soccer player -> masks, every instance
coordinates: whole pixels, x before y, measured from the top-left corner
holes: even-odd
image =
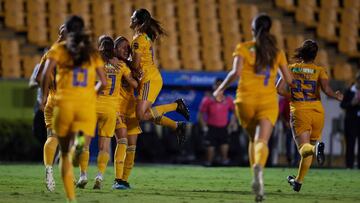
[[[278,116],[278,100],[275,83],[279,68],[284,76],[287,83],[291,85],[293,78],[287,67],[287,63],[285,55],[283,51],[277,48],[274,36],[269,33],[272,22],[270,17],[265,14],[260,14],[254,18],[252,22],[253,40],[238,44],[233,55],[234,57],[233,67],[221,85],[214,91],[213,95],[218,98],[223,96],[223,91],[238,78],[239,79],[235,102],[235,112],[240,121],[241,125],[247,132],[249,136],[249,156],[250,166],[253,171],[253,176],[252,189],[256,196],[255,201],[262,201],[264,194],[263,172],[269,152],[268,147],[268,142]]]
[[[165,34],[165,32],[158,21],[154,19],[146,9],[138,9],[133,14],[131,18],[130,28],[134,30],[135,34],[131,43],[132,53],[132,58],[131,67],[136,70],[142,70],[143,75],[139,85],[140,87],[137,104],[136,113],[137,118],[143,121],[150,120],[160,125],[169,127],[176,131],[176,136],[180,145],[186,140],[185,133],[186,125],[182,122],[176,122],[164,115],[166,112],[175,111],[181,114],[188,120],[190,119],[189,110],[182,99],[178,99],[173,103],[152,107],[152,105],[155,101],[159,93],[162,88],[163,82],[160,72],[154,62],[154,55],[153,44],[158,38]]]
[[[136,98],[134,95],[135,88],[131,86],[127,80],[122,80],[121,84],[120,93],[120,102],[115,133],[116,135],[117,144],[114,156],[114,160],[115,180],[113,185],[113,189],[130,189],[130,184],[128,183],[128,179],[131,171],[134,165],[135,156],[137,139],[138,136],[142,131],[139,125],[139,121],[136,117]],[[127,60],[129,56],[131,50],[130,49],[129,41],[124,37],[119,36],[115,41],[115,54],[118,59],[122,61],[121,63],[121,68],[129,69]]]
[[[295,141],[297,145],[301,158],[297,176],[288,176],[288,183],[292,186],[293,190],[299,192],[301,188],[304,178],[311,165],[313,159],[313,155],[315,155],[318,162],[321,166],[325,161],[324,150],[325,146],[323,142],[319,142],[321,139],[321,135],[324,124],[324,110],[321,102],[320,89],[328,96],[341,101],[343,96],[339,91],[334,92],[329,85],[328,78],[325,68],[315,65],[313,60],[316,58],[318,47],[317,43],[313,40],[306,40],[296,51],[294,57],[297,63],[291,64],[289,68],[295,78],[294,82],[295,86],[291,88],[291,92],[290,96],[287,92],[285,83],[281,80],[278,86],[278,92],[283,95],[290,97],[290,123]]]
[[[109,36],[104,35],[99,38],[99,51],[105,63],[105,70],[107,78],[107,85],[103,91],[101,91],[97,99],[97,120],[99,140],[99,151],[97,159],[98,173],[95,179],[95,183],[93,189],[101,189],[104,173],[109,160],[110,146],[111,138],[113,137],[116,123],[117,111],[119,104],[120,89],[122,79],[126,80],[131,86],[136,88],[138,84],[132,77],[130,69],[122,67],[114,55],[114,44],[113,39]],[[84,188],[87,182],[87,171],[89,156],[89,146],[84,146],[84,150],[80,158],[80,167],[81,173],[80,178],[77,184],[77,187]]]
[[[53,164],[54,158],[58,145],[58,141],[53,132],[52,125],[52,121],[54,104],[56,89],[56,84],[55,80],[56,74],[55,70],[50,76],[50,81],[49,86],[44,88],[48,88],[49,95],[47,97],[46,104],[41,104],[41,108],[44,112],[45,123],[47,130],[47,139],[44,144],[43,151],[43,159],[45,167],[45,178],[46,188],[50,191],[55,191],[55,181],[53,175],[53,170],[52,166]],[[41,59],[40,63],[39,70],[36,77],[36,80],[39,84],[41,79],[41,74],[43,70],[46,61],[48,57],[48,52],[46,52]],[[61,42],[65,40],[66,34],[65,26],[64,24],[59,27],[59,36],[57,40],[52,47]]]
[[[74,143],[75,137],[77,133],[87,136],[93,136],[96,124],[96,90],[106,85],[105,73],[103,71],[104,65],[103,61],[97,52],[92,46],[89,35],[83,32],[84,22],[82,18],[77,16],[72,16],[65,22],[65,28],[68,32],[66,42],[62,42],[57,44],[49,51],[42,76],[42,81],[43,103],[47,101],[48,87],[51,80],[50,75],[56,70],[57,74],[56,79],[56,90],[53,123],[53,128],[59,142],[61,154],[60,161],[61,175],[64,185],[66,195],[69,202],[75,202],[74,176],[70,159],[70,150]],[[97,74],[101,82],[94,87]]]

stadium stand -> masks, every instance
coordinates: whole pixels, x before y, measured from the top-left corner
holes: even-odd
[[[291,54],[298,45],[307,37],[305,31],[293,34],[287,31],[292,28],[284,29],[284,26],[290,26],[286,22],[288,17],[286,13],[292,14],[296,23],[292,25],[294,29],[299,25],[312,29],[318,38],[327,43],[332,43],[340,54],[346,56],[345,60],[352,58],[360,58],[359,41],[359,23],[360,1],[354,0],[300,0],[276,0],[272,1],[259,0],[255,1],[221,0],[156,0],[152,1],[144,0],[59,0],[55,1],[47,0],[0,0],[0,14],[3,30],[10,30],[18,34],[16,38],[0,37],[3,44],[14,44],[17,38],[26,36],[26,40],[21,40],[17,43],[18,51],[2,50],[1,59],[1,78],[29,77],[29,67],[43,53],[38,51],[50,46],[57,38],[58,28],[69,14],[81,15],[95,38],[103,34],[107,34],[115,37],[121,35],[131,39],[132,33],[128,27],[132,10],[142,7],[147,8],[166,28],[167,36],[158,43],[155,50],[159,66],[166,70],[197,70],[214,71],[229,70],[232,65],[232,52],[239,41],[251,40],[251,19],[260,12],[269,12],[269,10],[264,10],[261,4],[272,5],[271,10],[280,14],[274,18],[272,31],[278,42],[279,47],[283,48]],[[336,61],[333,61],[327,50],[322,49],[317,60],[322,64],[331,67],[336,67]],[[21,48],[28,45],[35,46],[37,51],[24,54]],[[13,72],[8,70],[8,65],[12,65]],[[285,11],[282,15],[280,11]]]

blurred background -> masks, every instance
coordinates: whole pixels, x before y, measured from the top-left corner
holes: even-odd
[[[327,68],[333,88],[345,91],[354,82],[355,74],[358,70],[360,54],[359,48],[360,0],[139,0],[0,0],[0,161],[29,161],[41,162],[42,158],[42,146],[47,136],[32,132],[32,122],[36,100],[36,89],[28,89],[28,80],[35,66],[44,52],[58,38],[58,28],[71,13],[82,16],[96,43],[98,36],[106,34],[116,37],[120,35],[132,40],[132,33],[129,27],[130,17],[136,8],[147,8],[154,17],[162,23],[168,34],[156,44],[156,58],[164,79],[164,86],[156,104],[171,102],[178,98],[184,98],[191,109],[191,123],[187,130],[189,140],[182,149],[177,146],[175,136],[167,129],[147,123],[142,124],[144,133],[139,137],[136,162],[198,164],[203,164],[206,160],[206,130],[199,122],[199,107],[203,97],[211,93],[216,78],[224,78],[232,66],[232,53],[237,43],[252,39],[251,26],[252,18],[263,11],[273,18],[272,32],[276,37],[279,47],[285,50],[290,60],[293,51],[307,38],[316,39],[320,47],[316,63]],[[327,167],[345,167],[345,158],[344,113],[337,102],[323,96],[323,102],[326,112],[325,128],[323,132],[323,139],[326,143]],[[281,113],[270,143],[271,152],[268,165],[277,166],[295,166],[299,160],[286,120],[288,119],[287,102],[280,98]],[[239,124],[235,122],[228,126],[228,162],[222,163],[218,147],[211,165],[239,165],[244,166],[248,164],[247,149],[247,136]],[[97,146],[95,138],[91,148],[91,160],[96,160]],[[235,85],[227,91],[228,95],[234,97]],[[180,119],[171,113],[170,117]]]

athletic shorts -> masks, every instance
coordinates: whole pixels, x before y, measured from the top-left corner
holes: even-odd
[[[95,102],[91,103],[91,102],[87,103],[70,100],[64,101],[57,101],[54,110],[54,115],[53,124],[54,130],[57,136],[61,137],[65,137],[70,133],[82,132],[84,135],[93,137],[95,133],[96,123],[97,118],[96,117],[96,106]]]
[[[116,122],[116,129],[125,128],[127,129],[127,134],[130,135],[138,135],[142,133],[141,126],[140,128],[139,120],[136,118],[135,113],[131,116],[125,117],[118,114]]]
[[[55,101],[54,97],[50,96],[49,96],[44,109],[44,118],[46,126],[46,128],[52,128],[53,112],[54,107],[55,105]]]
[[[248,131],[250,133],[255,132],[255,129],[260,119],[268,119],[272,124],[274,126],[277,120],[279,111],[279,107],[277,101],[275,100],[276,101],[268,102],[264,102],[260,101],[251,103],[247,103],[243,102],[235,103],[235,112],[238,119],[242,127]]]
[[[115,127],[116,123],[116,118],[117,118],[115,106],[103,105],[97,105],[97,119],[98,135],[104,137],[110,137],[110,138],[114,136]]]
[[[321,139],[321,136],[324,125],[324,113],[325,112],[312,109],[303,109],[299,110],[291,111],[290,116],[290,122],[293,134],[295,137],[305,132],[306,131],[310,131],[310,140],[312,141],[316,141]]]
[[[163,85],[163,81],[161,75],[159,74],[157,74],[149,80],[141,82],[140,85],[139,95],[138,96],[138,100],[148,101],[152,103],[154,103],[161,90]]]
[[[214,146],[214,147],[229,143],[229,136],[226,125],[225,127],[217,127],[209,125],[208,127],[208,131],[205,137],[205,145],[208,146]]]

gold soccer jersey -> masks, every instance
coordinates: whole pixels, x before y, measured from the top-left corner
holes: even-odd
[[[277,92],[275,82],[279,66],[286,66],[287,63],[285,55],[283,51],[279,51],[273,65],[269,65],[263,69],[261,73],[255,73],[255,41],[249,41],[247,42],[238,44],[233,55],[242,57],[243,61],[242,68],[238,85],[235,102],[236,104],[236,111],[242,125],[246,128],[253,128],[256,122],[260,119],[269,119],[274,126],[278,116]]]
[[[291,101],[290,105],[291,115],[291,121],[293,129],[296,135],[298,135],[306,131],[311,131],[311,140],[316,140],[320,139],[322,130],[324,125],[324,110],[321,103],[320,90],[320,79],[328,79],[327,73],[323,67],[317,66],[313,64],[296,63],[289,66],[289,68],[294,76],[295,82],[296,87],[291,88]]]
[[[110,64],[105,64],[105,69],[107,80],[107,85],[103,91],[102,91],[97,99],[97,114],[99,134],[101,136],[112,137],[114,133],[116,122],[116,116],[117,106],[119,105],[120,91],[121,82],[123,75],[127,75],[132,74],[130,70],[122,61],[119,65],[121,67],[115,67]]]
[[[58,136],[62,137],[75,132],[81,131],[86,135],[94,135],[96,123],[96,108],[95,104],[96,98],[96,94],[94,86],[96,79],[96,68],[104,67],[104,63],[100,56],[96,53],[92,54],[89,61],[77,67],[74,67],[72,58],[68,51],[67,51],[65,42],[56,45],[49,51],[48,58],[57,62],[57,72],[56,77],[57,91],[55,97],[56,103],[54,109],[54,118],[53,123],[54,129]]]

